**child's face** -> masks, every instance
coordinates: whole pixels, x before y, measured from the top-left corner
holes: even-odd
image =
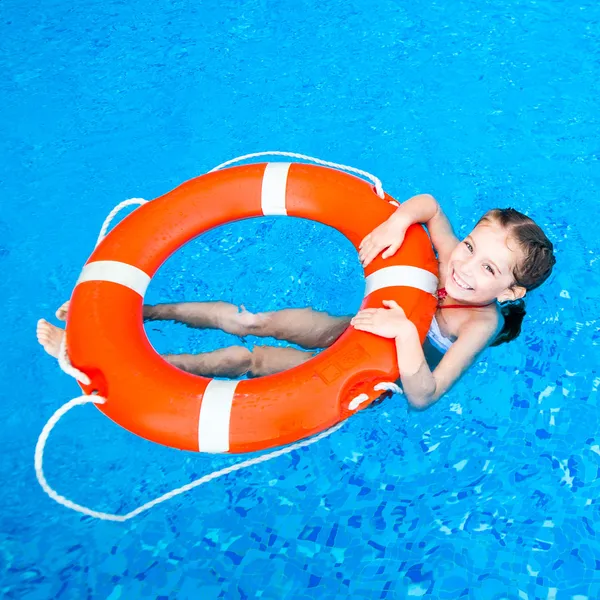
[[[483,304],[491,302],[496,299],[500,301],[511,300],[522,297],[525,293],[525,289],[518,286],[511,287],[514,283],[513,269],[523,257],[522,252],[501,225],[492,221],[483,221],[453,251],[450,258],[446,275],[445,287],[449,295],[458,300],[475,304]]]

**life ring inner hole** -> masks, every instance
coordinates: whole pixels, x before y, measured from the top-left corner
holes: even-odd
[[[287,216],[251,218],[222,225],[201,234],[187,243],[167,259],[152,279],[144,299],[146,305],[188,302],[227,302],[255,313],[291,308],[311,308],[337,316],[356,314],[362,302],[365,288],[363,271],[355,248],[345,236],[334,228],[312,220]],[[249,335],[242,337],[216,329],[199,329],[171,321],[153,320],[144,323],[147,337],[158,354],[198,354],[232,346],[242,346],[251,350],[256,346],[295,346],[286,341]]]

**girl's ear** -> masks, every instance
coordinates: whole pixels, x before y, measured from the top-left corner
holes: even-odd
[[[526,294],[526,288],[521,286],[515,285],[508,288],[503,292],[497,298],[499,302],[515,301],[523,298]]]

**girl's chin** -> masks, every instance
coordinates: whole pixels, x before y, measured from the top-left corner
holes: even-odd
[[[469,295],[469,291],[463,289],[454,282],[450,276],[446,282],[445,288],[448,293],[453,297],[457,299],[465,297]]]
[[[460,287],[452,282],[449,282],[449,285],[446,285],[446,290],[451,297],[457,300],[468,302],[474,302],[473,292],[469,290],[465,290]]]

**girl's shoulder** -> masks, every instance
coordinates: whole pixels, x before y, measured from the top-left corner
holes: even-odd
[[[467,311],[463,311],[461,322],[457,324],[457,340],[466,335],[471,337],[475,336],[482,341],[491,342],[497,335],[501,331],[504,324],[504,318],[497,303],[488,306],[474,309]]]

